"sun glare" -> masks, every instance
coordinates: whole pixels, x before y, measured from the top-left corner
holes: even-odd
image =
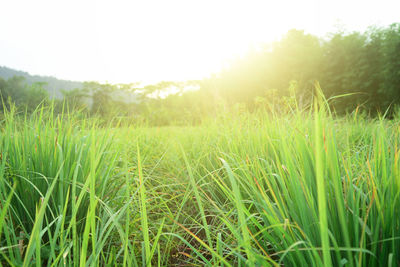
[[[148,1],[136,3],[126,1],[115,3],[102,2],[96,4],[96,29],[100,54],[108,72],[112,73],[113,79],[118,80],[122,77],[138,78],[144,80],[161,79],[172,80],[199,79],[218,71],[232,59],[243,54],[251,47],[263,42],[274,40],[285,28],[290,27],[291,20],[286,21],[281,19],[281,13],[275,11],[285,8],[282,4],[271,3],[264,1],[254,1],[250,3],[229,1],[215,1],[207,3],[200,1],[195,4],[191,1]],[[311,26],[314,22],[310,19],[303,21],[304,26]],[[286,16],[293,17],[295,12],[288,11]]]
[[[400,266],[400,129],[400,0],[63,0],[2,0],[0,20],[0,266],[165,266],[273,266],[358,267]]]
[[[8,51],[2,55],[3,64],[35,74],[49,75],[72,80],[96,80],[101,82],[124,83],[143,81],[150,83],[163,80],[177,80],[200,79],[218,71],[232,59],[245,53],[252,47],[268,42],[279,40],[290,28],[303,29],[309,33],[320,36],[333,31],[338,23],[352,30],[363,30],[369,25],[396,21],[398,14],[394,0],[384,0],[378,6],[375,1],[347,1],[343,0],[331,1],[306,0],[302,1],[285,0],[281,1],[253,0],[230,1],[224,0],[204,0],[200,1],[178,0],[161,1],[157,0],[136,1],[118,0],[111,1],[97,0],[60,2],[51,0],[27,1],[17,0],[5,2],[4,11],[0,19],[0,51]],[[360,10],[355,17],[354,10]]]

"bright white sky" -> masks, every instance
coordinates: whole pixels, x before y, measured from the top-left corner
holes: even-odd
[[[244,0],[240,1],[230,0],[159,0],[124,1],[120,0],[0,0],[0,65],[30,72],[31,74],[50,75],[63,79],[108,81],[113,83],[124,82],[154,82],[162,80],[179,80],[203,78],[218,70],[231,58],[244,53],[250,46],[278,39],[291,28],[303,29],[307,32],[323,36],[328,32],[334,31],[339,23],[349,30],[365,30],[370,24],[386,25],[400,21],[400,0],[268,0],[260,1]]]

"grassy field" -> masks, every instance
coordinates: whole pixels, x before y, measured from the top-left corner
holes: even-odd
[[[54,118],[51,111],[42,109],[23,117],[15,115],[13,111],[6,113],[1,123],[0,148],[0,263],[4,266],[250,266],[400,266],[400,190],[399,157],[400,125],[397,120],[368,119],[354,112],[346,117],[335,118],[321,108],[306,112],[297,111],[282,117],[263,112],[236,116],[226,114],[195,127],[115,127],[98,126],[95,120],[82,120],[73,115]]]

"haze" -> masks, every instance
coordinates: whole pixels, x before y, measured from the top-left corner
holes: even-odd
[[[209,0],[197,1],[56,1],[14,1],[8,0],[1,3],[0,30],[0,65],[27,71],[33,74],[50,75],[65,79],[106,81],[114,83],[143,82],[152,82],[164,80],[177,80],[200,79],[218,71],[233,58],[244,53],[250,48],[259,44],[279,39],[286,31],[292,28],[303,29],[307,32],[322,36],[337,29],[338,25],[349,30],[365,30],[370,24],[385,25],[398,21],[399,1],[318,1],[314,0],[300,1],[213,1]]]

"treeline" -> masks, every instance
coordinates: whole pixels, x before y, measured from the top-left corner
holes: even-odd
[[[307,97],[313,92],[314,81],[318,80],[324,93],[328,97],[344,94],[354,94],[347,97],[338,99],[334,105],[337,111],[345,111],[354,109],[357,105],[361,105],[370,110],[384,110],[393,105],[400,103],[400,24],[394,24],[386,28],[371,28],[364,33],[355,32],[351,33],[339,32],[331,35],[327,40],[296,30],[291,30],[278,42],[251,52],[247,57],[240,59],[216,79],[218,88],[222,96],[232,102],[246,102],[249,106],[254,105],[257,97],[267,97],[275,89],[280,94],[288,94],[288,90],[291,81],[296,81],[298,97]]]
[[[4,66],[0,66],[0,77],[6,80],[15,76],[20,76],[24,78],[24,82],[28,85],[32,85],[36,83],[41,83],[43,88],[46,90],[51,98],[63,98],[62,90],[67,91],[75,89],[83,89],[83,84],[82,82],[58,79],[50,76],[46,76],[32,75],[26,72],[9,68]]]
[[[0,77],[0,111],[14,107],[20,112],[25,112],[30,113],[42,106],[52,106],[53,112],[56,114],[68,111],[79,111],[84,115],[108,118],[120,115],[131,115],[133,110],[129,109],[141,100],[139,95],[133,92],[130,85],[120,85],[102,84],[95,82],[84,82],[81,87],[73,89],[64,90],[60,90],[61,98],[52,97],[48,90],[46,82],[30,82],[23,76],[14,76],[8,79],[4,79]],[[118,97],[122,92],[123,94]]]
[[[357,108],[372,116],[386,113],[390,116],[395,113],[400,105],[400,24],[396,23],[384,28],[372,27],[365,32],[336,32],[325,38],[320,38],[299,30],[290,30],[280,41],[255,48],[245,56],[237,59],[227,68],[216,75],[207,79],[191,82],[201,88],[195,91],[172,94],[162,99],[152,99],[148,101],[151,111],[156,114],[158,123],[165,123],[169,118],[160,118],[161,114],[172,114],[172,118],[186,118],[190,122],[200,121],[204,114],[215,114],[228,109],[240,113],[244,110],[272,109],[276,112],[283,112],[295,105],[301,108],[308,108],[318,85],[331,105],[332,110],[339,114],[345,114],[351,112]]]
[[[24,77],[20,76],[15,76],[6,80],[0,77],[0,106],[2,111],[5,108],[10,108],[12,104],[16,106],[20,109],[23,109],[29,112],[33,111],[38,105],[42,104],[47,104],[49,100],[49,95],[47,91],[43,88],[44,83],[37,82],[30,85],[26,84]]]
[[[333,110],[340,114],[350,112],[358,107],[373,115],[379,112],[393,112],[400,103],[400,23],[383,28],[371,27],[365,32],[339,32],[331,34],[328,38],[320,38],[299,30],[290,30],[280,41],[252,49],[247,55],[231,62],[230,66],[216,75],[200,81],[176,82],[164,82],[143,87],[132,84],[124,85],[116,85],[92,83],[85,83],[83,88],[64,92],[65,103],[70,107],[82,109],[89,114],[108,119],[117,116],[129,118],[134,121],[140,120],[157,125],[184,123],[197,123],[209,115],[219,114],[223,110],[254,110],[261,107],[281,111],[294,102],[299,106],[306,107],[314,93],[316,80],[318,81],[324,94],[328,98],[339,95],[347,95],[330,101]],[[20,89],[13,92],[12,88],[19,85],[18,77],[7,80],[0,80],[1,96],[12,99],[17,104],[24,103],[28,106],[34,106],[44,94],[36,83],[20,95]]]

